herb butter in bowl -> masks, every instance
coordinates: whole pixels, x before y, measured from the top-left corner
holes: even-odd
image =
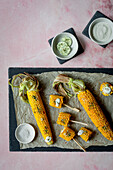
[[[53,38],[52,43],[52,45],[51,45],[53,53],[57,58],[64,60],[70,59],[71,58],[77,53],[78,49],[78,44],[77,40],[74,35],[73,35],[70,33],[62,33],[57,35]]]
[[[25,144],[29,143],[34,139],[35,135],[35,129],[33,128],[34,127],[27,123],[23,123],[21,124],[16,128],[15,132],[15,136],[17,140],[21,143]]]
[[[89,29],[89,35],[91,39],[91,40],[100,45],[104,45],[110,43],[113,39],[113,22],[106,18],[99,18],[97,19],[96,19],[90,24]]]

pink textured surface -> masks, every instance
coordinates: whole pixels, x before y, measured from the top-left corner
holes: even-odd
[[[8,86],[7,82],[8,76],[8,67],[10,66],[39,67],[37,66],[51,67],[49,66],[56,67],[113,67],[113,43],[111,43],[104,49],[92,42],[81,33],[89,20],[95,12],[95,11],[99,10],[108,16],[113,19],[113,0],[97,0],[99,1],[91,0],[25,0],[0,0],[0,70],[0,82],[2,89],[0,92],[0,104],[1,102],[0,112],[1,116],[0,121],[0,132],[1,136],[0,145],[0,169],[5,170],[9,170],[32,169],[49,170],[53,169],[58,170],[58,169],[65,170],[71,169],[88,170],[111,170],[113,166],[113,153],[45,153],[38,153],[40,152],[32,153],[9,153],[8,137],[9,133],[8,128],[8,117],[9,119],[8,110]],[[85,50],[85,52],[79,56],[68,62],[61,66],[53,55],[50,48],[48,43],[48,39],[70,27],[74,28]]]

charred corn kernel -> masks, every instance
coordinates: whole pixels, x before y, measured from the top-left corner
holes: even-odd
[[[113,133],[108,121],[107,120],[99,105],[98,104],[95,99],[91,92],[88,90],[84,90],[86,91],[83,91],[78,94],[78,98],[81,104],[84,108],[90,118],[94,124],[102,134],[103,136],[109,140],[113,140]]]
[[[90,130],[84,127],[81,127],[78,133],[78,134],[83,140],[87,142],[91,136],[93,132]]]
[[[69,122],[71,115],[68,113],[60,112],[57,120],[57,124],[64,126],[67,126]]]
[[[113,87],[110,83],[106,82],[105,82],[101,84],[100,89],[100,90],[104,96],[108,96],[112,94],[113,92]]]
[[[59,137],[63,138],[64,140],[69,141],[73,139],[75,135],[75,132],[71,129],[68,127],[64,127],[64,128],[60,133]]]
[[[27,94],[29,102],[33,112],[35,118],[38,126],[43,137],[45,141],[48,145],[51,145],[53,142],[52,134],[48,120],[44,106],[42,100],[38,91],[39,90],[35,91],[37,90],[33,91],[27,91]]]
[[[61,108],[63,103],[63,99],[64,97],[63,96],[55,95],[50,95],[49,100],[49,105],[53,107],[60,108]]]

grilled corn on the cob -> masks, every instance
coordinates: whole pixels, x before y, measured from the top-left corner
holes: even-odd
[[[39,91],[35,91],[37,90],[33,91],[27,91],[27,94],[29,102],[33,112],[35,118],[38,126],[43,137],[47,144],[49,145],[53,143],[52,133],[50,127],[46,113],[41,97],[39,93]]]
[[[64,97],[63,96],[55,95],[50,95],[49,100],[49,105],[53,107],[59,108],[60,109],[61,108],[63,103],[63,99]]]
[[[90,130],[84,127],[81,127],[78,133],[78,134],[83,140],[87,142],[91,136],[93,132]]]
[[[75,135],[75,132],[71,129],[68,127],[64,127],[64,128],[60,133],[59,137],[63,138],[64,140],[69,141],[73,139]]]
[[[69,122],[71,115],[68,113],[60,112],[57,120],[57,124],[64,126],[67,126]]]
[[[100,89],[100,90],[104,96],[110,96],[113,92],[113,87],[110,83],[106,82],[105,82],[101,84]]]
[[[109,140],[113,140],[113,133],[108,121],[107,120],[103,112],[98,104],[96,100],[92,94],[89,90],[84,90],[86,91],[81,92],[78,94],[78,98],[81,104],[84,108],[90,118],[95,125],[102,134],[103,136]]]

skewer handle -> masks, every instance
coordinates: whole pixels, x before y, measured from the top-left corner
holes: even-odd
[[[70,122],[81,124],[87,126],[88,126],[88,124],[81,122],[73,120],[70,120]]]
[[[76,144],[85,152],[87,151],[74,139],[73,139]]]
[[[80,109],[70,107],[69,105],[63,103],[63,105],[71,109],[72,110],[76,111],[77,112],[81,111],[80,110]]]

